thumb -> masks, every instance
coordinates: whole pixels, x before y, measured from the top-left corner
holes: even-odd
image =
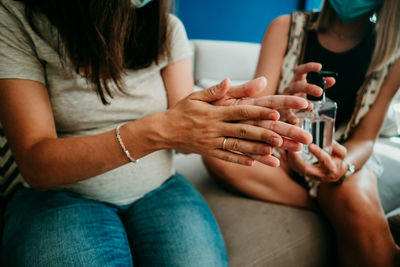
[[[248,82],[244,84],[237,86],[232,86],[229,91],[229,96],[236,98],[253,97],[264,90],[265,89],[267,85],[267,78],[262,76]]]
[[[285,150],[279,150],[279,153],[282,160],[286,161],[287,159],[287,154]]]
[[[217,85],[211,87],[198,92],[192,93],[191,97],[190,98],[194,100],[198,100],[206,102],[211,102],[216,101],[224,97],[228,91],[230,87],[230,80],[229,78],[225,78],[222,82]]]

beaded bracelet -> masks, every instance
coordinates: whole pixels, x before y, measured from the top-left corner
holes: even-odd
[[[115,130],[116,136],[122,149],[128,158],[132,163],[135,163],[139,160],[136,160],[131,156],[129,152],[126,148],[124,144],[120,135],[119,130],[122,125],[118,125],[120,126],[117,126]]]

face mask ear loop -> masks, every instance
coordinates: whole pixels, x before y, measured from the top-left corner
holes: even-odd
[[[369,18],[369,21],[374,24],[376,24],[378,19],[378,18],[377,14],[376,9],[371,15]]]
[[[131,0],[131,3],[137,8],[141,8],[143,7],[152,1],[153,0]]]

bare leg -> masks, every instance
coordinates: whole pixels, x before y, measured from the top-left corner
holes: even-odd
[[[314,207],[314,203],[311,200],[306,190],[292,179],[288,173],[288,168],[282,160],[281,162],[281,166],[277,168],[267,166],[257,162],[251,167],[242,166],[213,158],[203,158],[204,161],[209,171],[220,178],[218,179],[223,181],[226,186],[239,192],[251,197],[262,200],[297,207],[310,209]]]
[[[389,227],[379,200],[376,177],[372,172],[363,169],[357,172],[350,177],[341,185],[322,183],[320,189],[318,196],[319,205],[330,221],[336,232],[340,262],[342,266],[400,266],[399,253],[399,249],[396,245],[390,232]]]

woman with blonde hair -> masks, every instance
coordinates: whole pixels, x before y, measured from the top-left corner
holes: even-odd
[[[306,164],[298,153],[281,151],[280,167],[275,169],[257,164],[250,168],[237,166],[214,159],[203,157],[209,170],[231,187],[249,196],[267,201],[304,208],[319,209],[328,219],[335,231],[340,264],[344,266],[400,266],[400,252],[392,237],[380,201],[377,188],[377,179],[382,173],[382,168],[373,154],[373,147],[391,100],[400,86],[400,37],[398,33],[400,25],[400,4],[398,0],[326,0],[320,13],[297,12],[279,17],[272,22],[266,31],[262,44],[256,77],[265,76],[270,80],[262,95],[283,94],[292,94],[320,96],[323,92],[318,86],[307,83],[306,77],[308,73],[323,70],[333,71],[339,74],[336,79],[326,78],[326,95],[338,104],[335,140],[330,155],[315,144],[309,145],[309,151],[313,153],[318,160],[317,164]],[[296,125],[299,120],[295,116],[296,110],[281,113],[281,119]],[[271,158],[278,165],[278,160]]]

